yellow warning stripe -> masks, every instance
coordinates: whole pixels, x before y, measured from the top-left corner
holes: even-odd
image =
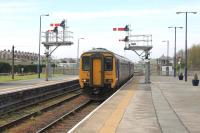
[[[135,94],[133,89],[129,90],[124,90],[127,91],[125,96],[124,96],[122,101],[119,104],[115,110],[109,118],[105,123],[103,127],[101,128],[99,132],[102,133],[115,133],[115,131],[118,125],[122,118],[126,108],[129,104],[130,101],[134,94]]]

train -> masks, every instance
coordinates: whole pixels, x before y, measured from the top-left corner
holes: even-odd
[[[124,57],[114,53],[106,49],[102,48],[93,48],[93,49],[83,53],[82,54],[80,58],[79,81],[81,89],[84,95],[87,95],[90,99],[97,100],[103,100],[113,93],[123,84],[134,75],[134,63],[128,59]]]

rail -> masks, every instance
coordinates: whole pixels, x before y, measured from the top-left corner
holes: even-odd
[[[79,110],[87,105],[92,101],[88,99],[89,100],[87,100],[83,103],[78,106],[72,110],[68,112],[54,121],[49,124],[43,128],[37,131],[36,133],[40,133],[44,132],[56,124],[64,118],[68,116],[73,114],[75,111]]]
[[[47,99],[37,102],[33,103],[35,104],[30,104],[23,107],[20,107],[14,110],[8,112],[11,113],[13,111],[22,110],[24,108],[28,108],[29,106],[33,106],[39,103],[54,99],[55,98],[61,97],[65,95],[67,95],[73,93],[75,94],[71,94],[73,95],[67,98],[63,99],[62,99],[59,101],[55,103],[40,109],[35,111],[28,114],[26,114],[19,118],[17,118],[12,121],[6,122],[6,124],[4,124],[0,125],[0,132],[12,127],[34,116],[36,116],[51,109],[59,106],[65,103],[66,102],[67,102],[76,98],[81,95],[80,88],[76,88],[76,85],[72,85],[69,87],[74,87],[74,88],[67,91],[63,93],[61,93],[58,95],[54,95],[53,97],[49,97],[49,99],[45,98]]]

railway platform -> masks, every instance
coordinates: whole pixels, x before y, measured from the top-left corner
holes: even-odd
[[[107,100],[100,106],[92,112],[84,119],[68,132],[79,133],[94,133],[92,132],[109,133],[113,132],[122,133],[187,133],[200,133],[200,87],[193,87],[191,82],[191,78],[189,78],[188,82],[183,81],[179,81],[178,78],[162,76],[152,76],[151,78],[152,84],[144,84],[143,77],[136,77],[132,80],[131,80],[118,91],[112,97]]]
[[[12,93],[13,92],[25,90],[35,88],[51,85],[52,85],[64,82],[78,79],[78,75],[63,75],[65,76],[61,76],[50,78],[49,81],[45,81],[45,79],[44,78],[27,80],[12,81],[8,82],[0,82],[0,95],[8,93]]]

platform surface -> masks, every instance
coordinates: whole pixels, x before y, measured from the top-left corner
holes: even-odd
[[[78,75],[63,75],[65,76],[61,76],[50,78],[49,77],[49,81],[45,81],[45,79],[43,78],[39,79],[23,80],[15,81],[5,82],[1,82],[0,85],[0,95],[3,94],[10,92],[22,90],[29,89],[35,87],[44,86],[48,85],[55,84],[68,81],[74,80],[78,79]]]
[[[96,132],[105,133],[111,133],[115,132],[120,133],[200,133],[200,86],[196,87],[193,87],[191,81],[186,82],[177,80],[178,78],[162,76],[155,76],[151,78],[152,84],[144,84],[144,77],[140,77],[134,78],[134,80],[128,83],[128,85],[116,93],[110,100],[105,103],[99,108],[84,120],[74,127],[70,132],[81,133],[92,133]]]

